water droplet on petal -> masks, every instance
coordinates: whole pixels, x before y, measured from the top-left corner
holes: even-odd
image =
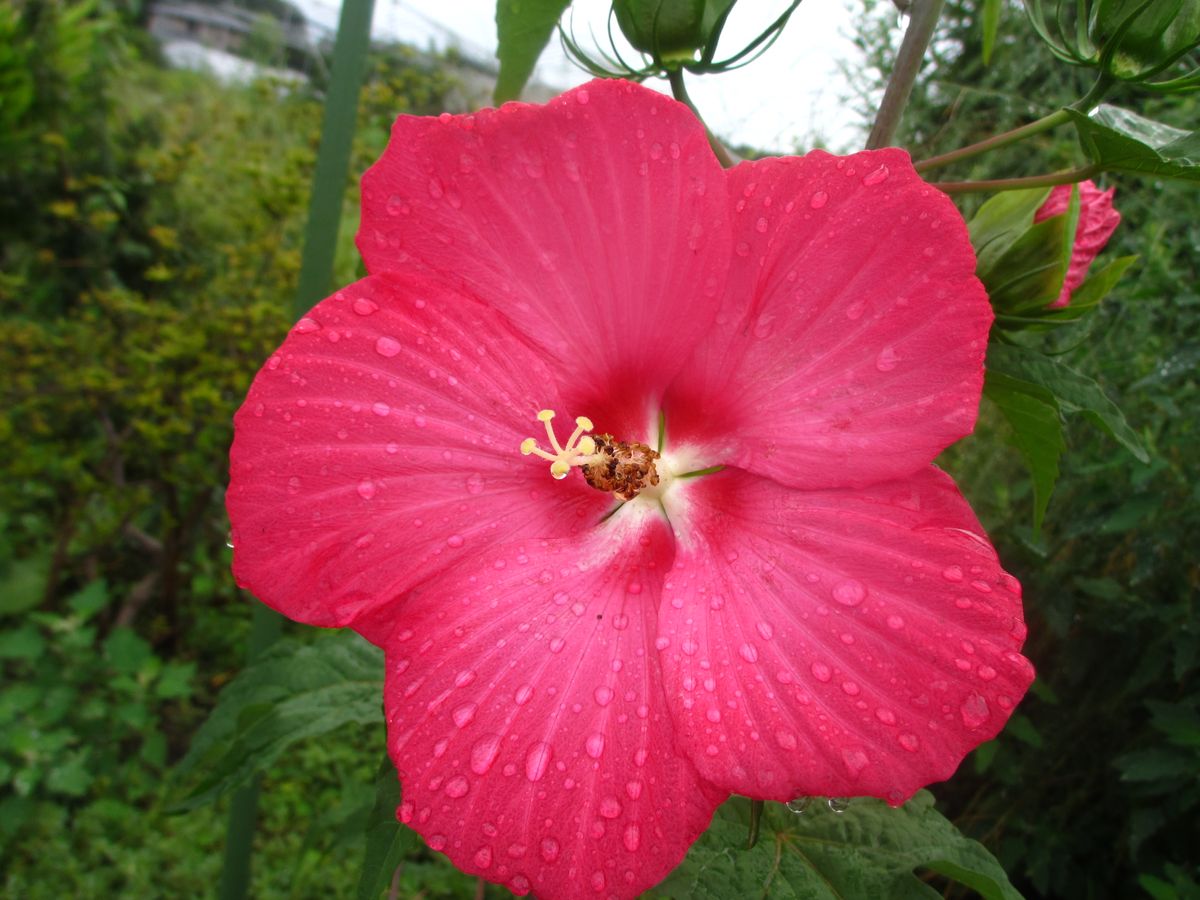
[[[607,686],[602,685],[594,690],[594,699],[597,704],[601,706],[607,706],[612,699],[614,694],[613,690]]]
[[[457,776],[445,784],[445,793],[450,797],[456,799],[465,796],[469,790],[469,783],[465,777]]]
[[[297,333],[311,333],[320,330],[321,326],[316,320],[308,317],[302,317],[296,324],[293,330]]]
[[[449,547],[456,548],[463,546],[464,542],[463,535],[455,534],[449,537],[446,542]]]
[[[990,711],[985,698],[978,694],[970,694],[960,708],[960,713],[965,726],[972,729],[979,727],[990,717]]]
[[[827,805],[830,810],[837,814],[844,813],[848,808],[851,801],[847,798],[828,798]]]
[[[956,583],[963,581],[963,572],[960,566],[949,566],[943,570],[942,574],[945,580]]]
[[[479,739],[472,748],[470,766],[474,773],[482,776],[488,772],[497,758],[501,744],[500,735],[490,734]]]
[[[555,861],[558,857],[560,852],[560,846],[557,840],[553,838],[546,838],[541,841],[540,852],[542,857],[546,862],[551,863]]]
[[[474,856],[474,863],[482,869],[487,869],[492,864],[492,852],[490,847],[484,846],[479,849]]]
[[[812,797],[802,796],[786,802],[787,809],[797,815],[802,815],[811,806]]]
[[[588,736],[585,742],[585,748],[588,756],[594,759],[600,759],[604,752],[605,740],[604,735],[598,732],[594,732]]]
[[[469,703],[455,709],[452,715],[452,719],[457,727],[462,728],[469,724],[474,719],[478,706],[474,703]]]
[[[598,811],[601,816],[608,819],[614,819],[620,816],[623,807],[616,797],[609,795],[601,799],[598,807]]]
[[[752,644],[746,643],[741,646],[738,652],[742,659],[749,663],[755,663],[758,659],[758,654],[757,650]]]
[[[827,204],[829,198],[827,193],[823,191],[818,191],[813,193],[810,199],[810,207],[813,209],[819,209],[823,207]]]
[[[914,735],[906,733],[899,735],[898,740],[901,746],[906,750],[910,752],[916,752],[920,745],[919,739]]]
[[[887,179],[890,173],[887,165],[881,165],[863,177],[862,182],[865,186],[872,186],[880,183]]]
[[[388,404],[381,402],[375,402],[372,407],[372,411],[377,415],[384,418],[390,414],[390,408]]]
[[[848,579],[838,583],[833,590],[834,600],[846,606],[857,606],[866,597],[866,590],[862,583],[854,579]]]
[[[832,672],[829,666],[818,661],[811,664],[810,668],[813,675],[818,681],[825,682],[829,682],[832,676]]]
[[[525,772],[529,781],[537,783],[545,774],[553,754],[553,750],[548,743],[538,742],[529,748],[526,759]]]
[[[375,347],[376,352],[380,355],[388,358],[396,356],[400,352],[402,348],[401,344],[394,338],[386,335],[380,337],[376,340]]]
[[[640,829],[638,825],[630,823],[624,830],[623,835],[623,844],[628,851],[633,853],[638,851],[640,844]]]
[[[887,346],[882,349],[877,356],[875,363],[877,370],[881,372],[889,372],[895,368],[899,360],[899,358],[894,348]]]
[[[358,297],[353,301],[352,306],[355,313],[361,316],[366,316],[371,314],[378,310],[378,305],[372,301],[364,297]]]
[[[370,500],[376,495],[376,485],[371,480],[364,480],[357,485],[357,494],[365,500]]]

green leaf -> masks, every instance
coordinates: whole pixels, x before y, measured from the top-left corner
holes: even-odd
[[[998,408],[1011,427],[1010,441],[1021,455],[1032,478],[1034,496],[1033,529],[1035,537],[1039,534],[1042,522],[1059,473],[1059,460],[1065,448],[1062,431],[1061,414],[1054,396],[1047,388],[1011,376],[991,367],[989,361],[984,393]]]
[[[498,103],[517,98],[533,71],[536,62],[561,16],[572,0],[497,0],[496,15],[498,45],[497,52],[500,68],[493,99]]]
[[[1067,110],[1077,129],[1082,147],[1092,161],[1106,171],[1124,171],[1200,182],[1200,131],[1188,132],[1151,120],[1125,109],[1102,104],[1088,116],[1072,108]]]
[[[999,20],[1002,7],[1002,0],[984,0],[982,14],[982,57],[985,65],[990,63],[993,50],[998,31]]]
[[[287,640],[278,642],[239,674],[220,694],[216,708],[198,731],[176,774],[184,777],[198,769],[204,773],[199,784],[177,807],[177,811],[191,810],[230,791],[269,767],[293,743],[351,724],[378,726],[382,720],[382,656],[379,650],[351,632],[336,632],[306,645]]]
[[[0,632],[0,659],[15,659],[32,660],[41,656],[45,648],[45,642],[39,630],[31,624],[27,623],[15,629]]]
[[[888,898],[892,900],[937,899],[941,894],[922,880],[918,870],[933,870],[974,889],[987,900],[1012,900],[1020,897],[995,859],[982,845],[965,837],[934,809],[932,796],[923,790],[901,808],[893,809],[877,799],[854,799],[845,813],[835,813],[815,803],[802,815],[795,815],[778,803],[768,803],[761,821],[761,837],[753,849],[745,850],[745,800],[737,799],[724,806],[675,872],[653,893],[670,897],[721,900],[732,897],[769,897],[781,900],[843,900],[847,898]]]
[[[993,270],[997,261],[1032,224],[1034,215],[1050,194],[1050,188],[1001,192],[984,203],[968,223],[969,235],[977,257],[977,272],[982,280],[985,274]]]
[[[1149,456],[1142,441],[1129,425],[1122,412],[1093,379],[1068,367],[1045,355],[1023,348],[996,343],[989,349],[987,362],[989,373],[994,370],[1048,389],[1055,397],[1058,408],[1065,413],[1080,413],[1107,432],[1141,462],[1149,463]]]
[[[49,554],[14,561],[0,577],[0,615],[9,615],[21,613],[39,604],[44,594],[49,574],[50,562]]]
[[[1023,317],[1023,322],[1032,328],[1036,329],[1042,326],[1051,326],[1069,323],[1079,319],[1096,306],[1108,295],[1130,265],[1137,261],[1137,256],[1126,256],[1114,260],[1092,274],[1078,287],[1071,294],[1069,306],[1041,310],[1036,316],[1030,315]]]
[[[375,781],[375,800],[365,823],[365,855],[357,890],[358,900],[377,900],[408,851],[415,843],[414,832],[397,822],[396,811],[400,801],[400,786],[395,768],[390,759],[385,755],[378,770]]]

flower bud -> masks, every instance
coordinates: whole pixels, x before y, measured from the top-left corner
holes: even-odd
[[[1079,216],[1069,263],[1059,297],[1049,306],[1059,308],[1068,306],[1072,292],[1082,284],[1093,261],[1107,243],[1121,219],[1119,212],[1114,209],[1112,201],[1115,190],[1102,191],[1090,179],[1079,184]],[[1035,223],[1067,212],[1071,199],[1072,185],[1061,185],[1056,187],[1034,216]]]
[[[633,47],[652,56],[658,61],[667,65],[692,60],[698,50],[704,48],[718,18],[726,12],[737,0],[613,0],[612,8],[622,32]]]

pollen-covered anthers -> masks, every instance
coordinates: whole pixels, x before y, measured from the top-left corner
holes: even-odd
[[[595,451],[592,459],[584,463],[582,471],[587,483],[597,489],[611,492],[616,498],[627,501],[634,499],[642,490],[660,483],[654,461],[661,457],[659,453],[642,443],[617,441],[609,433],[595,438]]]
[[[555,479],[564,479],[572,467],[584,465],[592,459],[596,451],[596,443],[592,437],[583,434],[595,427],[587,417],[576,417],[576,428],[564,446],[559,443],[551,422],[555,415],[554,410],[544,409],[537,414],[537,419],[545,424],[548,442],[553,452],[540,448],[535,438],[527,438],[519,445],[523,455],[535,455],[550,462],[550,472]]]

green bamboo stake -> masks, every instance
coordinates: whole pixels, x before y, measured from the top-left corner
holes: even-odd
[[[298,288],[289,310],[293,319],[297,319],[330,291],[359,96],[369,47],[374,0],[343,0],[333,55],[331,80],[325,102],[322,132],[313,181]],[[218,894],[219,900],[243,900],[249,895],[253,838],[256,825],[260,781],[257,777],[233,795],[222,873]],[[281,634],[283,618],[260,603],[255,607],[248,649],[248,661],[257,659]]]

